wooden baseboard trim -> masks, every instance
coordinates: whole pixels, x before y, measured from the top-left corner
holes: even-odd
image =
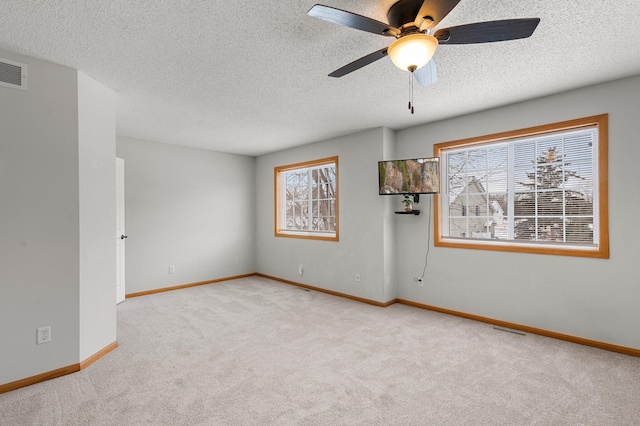
[[[118,347],[117,340],[80,363],[72,365],[23,379],[5,384],[0,386],[0,394],[12,391],[21,388],[77,372],[83,370],[105,355]]]
[[[246,274],[234,276],[211,280],[204,281],[192,283],[169,287],[162,288],[139,292],[134,293],[126,294],[125,298],[130,298],[143,296],[153,294],[182,289],[199,286],[238,279],[244,278],[256,275],[255,273],[249,273],[251,274]]]
[[[308,289],[329,294],[380,307],[387,307],[397,303],[446,314],[516,330],[583,345],[636,357],[640,357],[640,349],[631,348],[587,339],[528,326],[508,322],[433,306],[402,299],[394,299],[384,303],[358,297],[346,294],[295,282],[259,273],[253,275]]]
[[[75,364],[69,366],[26,378],[5,384],[0,386],[0,394],[4,393],[45,381],[80,371],[80,364]]]
[[[640,357],[640,350],[582,338],[565,334],[527,326],[475,315],[437,307],[402,299],[397,299],[398,303],[419,308],[473,320],[511,329],[539,335],[556,339],[619,353],[631,356]]]
[[[259,273],[257,273],[254,275],[261,277],[272,280],[277,281],[295,286],[312,290],[336,296],[345,298],[364,303],[380,307],[387,307],[397,302],[395,299],[387,302],[379,302],[372,300],[358,297],[347,294],[321,288],[299,283],[292,281]]]
[[[83,370],[108,353],[112,351],[118,347],[118,342],[116,341],[96,353],[80,363],[80,370]]]
[[[195,283],[125,295],[127,298],[140,296],[208,284],[253,276],[257,276],[311,290],[345,298],[379,307],[387,307],[397,303],[447,314],[512,329],[557,339],[619,353],[631,356],[640,357],[640,350],[582,338],[555,332],[494,319],[437,307],[402,299],[394,299],[387,302],[380,302],[355,296],[276,277],[260,273],[251,273],[242,275]]]

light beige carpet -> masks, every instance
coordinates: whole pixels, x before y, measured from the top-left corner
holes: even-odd
[[[381,308],[254,277],[126,300],[118,309],[118,348],[81,372],[0,395],[0,425],[369,425],[640,425],[640,359],[533,335],[522,336],[495,330],[493,326],[397,304]]]

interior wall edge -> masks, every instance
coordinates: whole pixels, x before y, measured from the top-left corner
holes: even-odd
[[[80,371],[85,369],[108,353],[114,350],[118,347],[118,343],[119,342],[115,341],[86,359],[80,363]]]

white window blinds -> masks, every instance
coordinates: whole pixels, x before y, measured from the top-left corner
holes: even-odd
[[[598,200],[598,130],[596,126],[466,147],[446,149],[442,151],[445,188],[441,204],[443,219],[441,226],[443,237],[457,239],[507,241],[517,243],[584,246],[598,245]]]

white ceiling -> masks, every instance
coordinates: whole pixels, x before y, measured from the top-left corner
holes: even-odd
[[[539,17],[542,21],[531,38],[493,44],[439,46],[435,58],[438,68],[438,83],[428,87],[415,86],[415,115],[408,113],[409,77],[386,58],[342,78],[329,78],[327,74],[356,59],[390,44],[389,38],[342,27],[310,17],[306,13],[317,0],[281,0],[277,1],[221,0],[1,0],[0,48],[75,68],[117,92],[117,134],[123,136],[254,156],[380,126],[399,129],[640,73],[640,0],[463,0],[436,28],[497,19]],[[348,10],[386,22],[386,11],[396,0],[322,0],[323,4]]]

